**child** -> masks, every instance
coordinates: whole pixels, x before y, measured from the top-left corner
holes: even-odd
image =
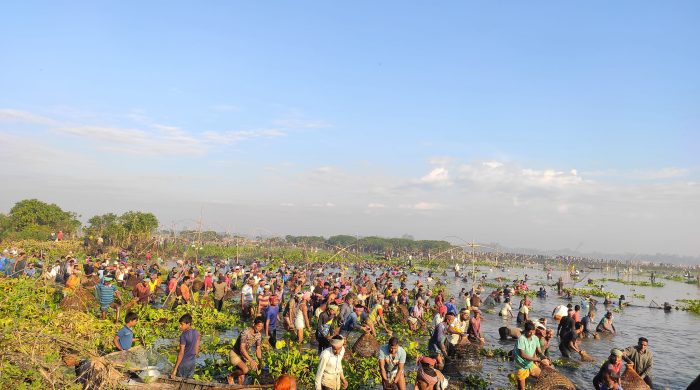
[[[180,346],[179,351],[175,365],[171,374],[171,380],[176,377],[187,378],[193,378],[195,366],[195,356],[199,353],[200,341],[200,333],[192,328],[192,318],[190,314],[184,314],[179,320],[179,325],[182,332],[180,339]]]
[[[134,337],[133,328],[138,320],[138,315],[132,312],[128,312],[125,317],[125,324],[116,334],[114,338],[113,342],[118,351],[127,351],[132,347],[133,343],[133,335]]]

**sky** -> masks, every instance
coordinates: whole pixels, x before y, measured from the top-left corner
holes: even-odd
[[[154,212],[164,228],[195,228],[201,215],[204,228],[248,235],[373,235],[492,242],[511,247],[700,256],[700,22],[700,1],[478,2],[356,1],[204,2],[162,1],[46,2],[24,1],[0,4],[0,182],[0,212],[6,212],[20,199],[37,198],[79,213],[83,222],[97,214],[135,210]]]

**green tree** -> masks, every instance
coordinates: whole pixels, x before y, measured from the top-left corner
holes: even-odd
[[[76,232],[80,228],[81,224],[77,219],[77,214],[73,212],[63,211],[57,204],[49,204],[36,199],[26,199],[16,203],[3,223],[6,235],[11,235],[17,238],[29,238],[46,239],[51,232],[61,230],[66,234],[71,234]]]
[[[129,211],[121,215],[118,219],[125,230],[127,234],[127,241],[149,239],[158,227],[159,223],[154,214],[150,213],[133,211]]]

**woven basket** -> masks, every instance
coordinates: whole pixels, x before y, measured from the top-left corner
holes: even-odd
[[[534,390],[576,390],[575,385],[565,376],[553,368],[551,367],[542,367],[541,374],[536,380],[532,388]]]
[[[638,375],[634,369],[627,367],[621,377],[621,382],[623,389],[628,390],[649,390],[650,388],[642,378]]]
[[[352,351],[356,354],[362,357],[370,357],[378,355],[380,345],[376,338],[368,333],[366,333],[358,339],[352,347]]]

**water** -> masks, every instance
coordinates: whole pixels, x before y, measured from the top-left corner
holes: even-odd
[[[614,323],[618,334],[613,337],[604,337],[599,340],[584,339],[581,347],[596,359],[596,363],[581,363],[580,368],[576,369],[562,367],[558,368],[581,389],[592,389],[592,380],[601,364],[608,356],[611,349],[636,345],[639,337],[649,338],[649,348],[654,354],[653,377],[655,389],[684,389],[700,372],[700,362],[696,356],[700,348],[700,315],[678,310],[667,313],[662,310],[645,307],[628,307],[614,314]],[[603,282],[607,291],[625,295],[629,303],[645,306],[652,300],[660,304],[667,301],[675,306],[675,299],[700,299],[700,289],[695,285],[661,279],[656,281],[665,283],[664,288],[632,286],[614,282]],[[501,275],[511,280],[528,275],[530,288],[537,290],[536,283],[552,284],[562,275],[568,288],[574,285],[567,273],[553,272],[554,281],[546,282],[546,273],[539,268],[514,269],[509,272],[490,271],[481,267],[488,275],[489,280]],[[504,320],[496,314],[484,313],[482,324],[482,331],[486,337],[486,346],[513,349],[514,341],[499,341],[498,328],[504,324]],[[550,297],[543,299],[533,298],[534,303],[531,318],[547,317],[549,326],[556,325],[551,318],[553,307],[570,302],[556,297],[556,288],[548,287]],[[508,387],[507,373],[513,370],[513,364],[484,358],[483,377],[490,373],[493,387]],[[584,288],[586,279],[617,278],[617,273],[584,272],[585,280],[574,286]],[[468,284],[460,281],[449,286],[449,291],[455,294]],[[553,359],[559,358],[558,341],[553,341],[550,349]],[[604,312],[603,302],[597,304],[598,320]],[[646,295],[644,299],[631,297],[633,293]],[[516,312],[518,299],[514,298],[513,307]],[[573,304],[580,302],[580,297],[574,297]],[[630,280],[648,280],[642,276]],[[515,319],[508,322],[515,326]]]

